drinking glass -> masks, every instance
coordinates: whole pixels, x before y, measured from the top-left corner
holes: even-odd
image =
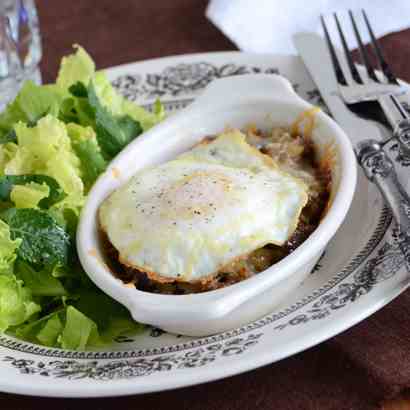
[[[29,79],[39,84],[41,83],[41,76],[39,68],[39,64],[42,54],[41,43],[37,13],[34,0],[0,0],[0,113],[4,109],[7,104],[16,96],[24,81]]]

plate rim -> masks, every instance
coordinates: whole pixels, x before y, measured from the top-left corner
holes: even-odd
[[[266,350],[251,354],[231,362],[229,368],[222,366],[206,366],[199,369],[195,368],[182,372],[176,377],[169,377],[169,373],[157,374],[154,384],[148,377],[139,379],[137,384],[134,379],[124,379],[108,382],[93,381],[92,387],[87,383],[82,387],[77,383],[63,385],[59,383],[49,383],[50,379],[38,379],[38,384],[18,385],[13,379],[0,382],[0,391],[31,396],[52,397],[101,397],[120,396],[161,391],[191,386],[218,380],[258,368],[272,363],[303,351],[320,343],[350,328],[371,315],[394,299],[408,287],[409,283],[404,283],[397,288],[391,291],[388,296],[357,312],[353,318],[337,321],[330,330],[328,321],[304,333],[304,337],[282,347],[279,353]],[[160,63],[164,66],[168,60],[178,64],[178,60],[203,58],[213,60],[216,56],[228,59],[228,58],[241,56],[251,62],[254,57],[260,60],[264,58],[293,60],[299,64],[303,65],[299,56],[287,54],[263,53],[252,53],[237,51],[218,51],[214,52],[182,54],[132,62],[101,69],[107,72],[109,79],[115,78],[122,71],[134,68],[139,65],[153,64]],[[312,339],[304,344],[299,340]],[[93,360],[85,357],[79,360]],[[42,356],[47,359],[53,356]],[[109,360],[116,360],[115,356]]]

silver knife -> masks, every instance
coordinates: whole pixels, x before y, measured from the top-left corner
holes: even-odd
[[[380,128],[373,123],[360,118],[353,114],[345,105],[339,95],[337,82],[332,69],[332,63],[325,42],[322,37],[314,33],[298,33],[293,37],[294,43],[311,77],[318,88],[325,103],[331,112],[334,118],[342,127],[351,139],[360,164],[367,178],[377,186],[389,206],[398,225],[399,231],[399,245],[404,255],[406,264],[410,272],[410,198],[398,180],[393,161],[387,155],[379,143],[375,139],[381,142],[392,137],[382,132]]]

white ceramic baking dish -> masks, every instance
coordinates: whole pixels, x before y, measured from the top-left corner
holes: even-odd
[[[122,151],[99,178],[89,194],[87,202],[82,212],[77,237],[77,247],[81,262],[92,281],[105,292],[128,308],[136,321],[156,326],[170,332],[195,336],[208,335],[237,327],[267,314],[307,277],[329,241],[342,223],[351,203],[356,183],[356,162],[349,139],[338,125],[321,111],[317,115],[312,137],[319,157],[333,152],[331,205],[326,215],[312,235],[290,255],[263,272],[244,281],[224,288],[199,294],[181,295],[162,295],[143,292],[125,284],[111,273],[104,261],[104,253],[99,240],[97,214],[99,206],[110,193],[124,183],[134,174],[143,168],[162,163],[189,149],[207,135],[220,132],[227,126],[240,128],[251,123],[262,129],[270,130],[273,126],[291,125],[301,113],[313,107],[296,95],[291,85],[285,78],[275,75],[256,74],[230,77],[212,82],[198,99],[187,108],[172,116],[139,137]]]

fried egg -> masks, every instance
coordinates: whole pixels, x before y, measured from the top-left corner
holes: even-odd
[[[158,166],[140,171],[105,200],[99,210],[100,226],[118,252],[121,263],[146,273],[149,278],[164,282],[179,281],[190,282],[205,281],[219,272],[228,264],[268,244],[283,245],[296,229],[300,213],[308,198],[306,185],[300,180],[281,170],[272,159],[247,143],[243,134],[234,130],[222,134],[211,142],[200,144],[173,160]]]

